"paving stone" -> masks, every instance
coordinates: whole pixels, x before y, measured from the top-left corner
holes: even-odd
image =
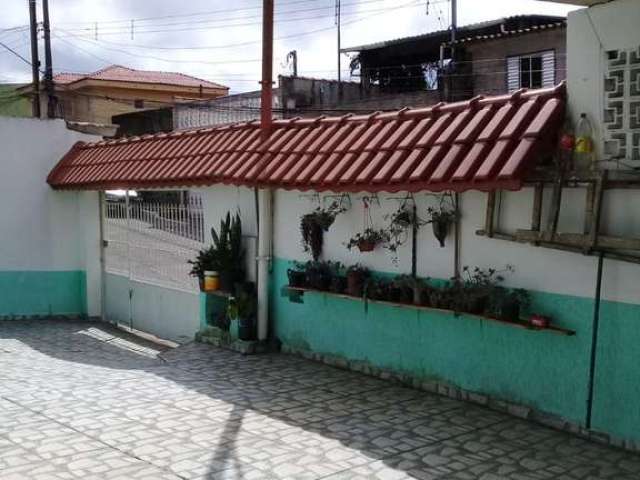
[[[0,322],[0,480],[165,480],[262,479],[397,480],[411,479],[484,480],[639,480],[640,457],[458,400],[463,397],[477,403],[490,403],[519,416],[528,416],[528,409],[431,382],[421,382],[422,391],[296,357],[271,353],[251,356],[193,343],[169,351],[99,323],[39,319]],[[388,375],[391,380],[410,382],[409,378],[380,370],[362,362],[356,366],[365,373]],[[345,363],[336,357],[327,362],[343,367]],[[443,396],[423,391],[440,389]]]

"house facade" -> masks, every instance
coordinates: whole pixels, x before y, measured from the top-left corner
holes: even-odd
[[[355,54],[352,62],[364,88],[374,85],[384,92],[399,94],[422,91],[432,92],[431,104],[443,100],[464,100],[480,94],[493,95],[512,92],[520,88],[539,88],[555,85],[566,78],[566,18],[540,15],[523,15],[510,17],[459,27],[455,43],[451,44],[449,31],[439,31],[421,35],[343,49],[345,53]]]
[[[111,124],[113,116],[174,105],[176,102],[191,99],[206,99],[217,98],[228,94],[228,87],[212,82],[179,73],[136,70],[116,65],[113,65],[89,74],[61,73],[54,77],[57,116],[68,121],[102,124]],[[48,100],[46,93],[41,92],[42,111],[46,113],[46,107]],[[30,95],[30,85],[22,90],[24,95]]]

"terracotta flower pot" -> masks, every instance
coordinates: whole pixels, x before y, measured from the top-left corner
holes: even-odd
[[[360,240],[358,243],[358,247],[361,253],[362,252],[369,252],[373,251],[376,247],[376,242],[368,240]]]
[[[347,293],[352,296],[359,297],[363,296],[363,290],[365,277],[363,273],[358,271],[354,272],[347,272]]]

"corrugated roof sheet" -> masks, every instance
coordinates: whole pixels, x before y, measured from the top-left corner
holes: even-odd
[[[550,28],[561,26],[566,26],[566,17],[532,14],[530,15],[518,15],[499,18],[482,22],[458,26],[458,38],[478,38],[486,36],[494,36],[506,31],[516,35],[525,29],[544,25]],[[403,37],[357,46],[340,49],[345,53],[373,50],[414,42],[435,41],[438,45],[443,42],[448,43],[450,36],[450,30],[445,29],[407,37]]]
[[[551,153],[554,145],[553,138],[563,122],[565,102],[562,84],[552,89],[523,91],[497,97],[478,97],[468,101],[449,104],[439,104],[429,108],[365,115],[307,119],[275,120],[272,134],[266,143],[261,142],[259,122],[254,122],[211,128],[75,145],[50,173],[48,181],[56,189],[87,189],[146,188],[225,184],[307,190],[358,191],[416,191],[520,189],[526,173],[542,155]]]

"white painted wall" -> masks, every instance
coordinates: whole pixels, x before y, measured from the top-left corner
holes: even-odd
[[[487,194],[479,192],[468,192],[461,195],[461,265],[502,268],[507,264],[515,266],[515,272],[507,276],[506,285],[553,293],[585,297],[594,297],[598,259],[588,256],[477,236],[476,230],[483,229]],[[356,250],[348,251],[344,245],[352,235],[363,228],[362,194],[351,195],[353,205],[350,211],[337,217],[336,221],[325,238],[324,259],[341,261],[347,265],[360,263],[374,270],[396,273],[410,273],[411,267],[410,240],[400,249],[398,265],[393,264],[390,254],[380,248],[372,253],[361,253]],[[276,257],[293,260],[307,261],[311,255],[303,252],[299,227],[300,216],[315,209],[314,204],[299,191],[278,191],[275,196],[274,235]],[[454,274],[453,231],[449,237],[444,248],[440,248],[431,231],[431,226],[427,225],[419,230],[417,271],[419,276],[446,279]],[[640,265],[605,260],[603,299],[640,304]],[[503,195],[500,214],[500,227],[506,231],[512,231],[518,228],[530,228],[533,192],[526,189],[520,192],[510,192]],[[582,229],[582,209],[584,192],[580,190],[568,190],[558,231],[568,232]],[[632,227],[628,226],[626,209],[614,209],[604,223],[606,229],[640,229],[640,218],[636,218]],[[396,210],[398,202],[389,198],[403,195],[380,195],[381,208],[371,211],[376,228],[385,226],[384,214]],[[632,202],[640,203],[640,196],[635,192],[609,192],[611,206]],[[436,198],[426,194],[417,194],[418,216],[426,216],[426,207],[436,204]]]
[[[249,188],[219,185],[214,187],[195,190],[202,197],[204,213],[205,243],[210,245],[211,241],[210,231],[212,226],[219,232],[220,222],[229,211],[233,214],[239,212],[241,217],[244,240],[244,244],[246,251],[246,268],[248,279],[252,281],[256,280],[256,264],[255,259],[257,251],[257,220],[254,190]]]
[[[0,117],[0,165],[2,172],[0,179],[0,270],[13,271],[83,270],[87,272],[88,296],[88,315],[100,316],[99,213],[97,192],[59,192],[50,188],[46,181],[49,172],[77,141],[95,141],[101,138],[68,130],[63,120],[46,120]]]
[[[604,102],[603,90],[605,54],[609,50],[635,48],[640,47],[640,3],[636,0],[615,0],[610,2],[583,9],[573,11],[568,14],[567,46],[568,64],[567,78],[569,95],[569,109],[576,123],[581,112],[587,113],[592,120],[598,156],[602,156],[602,140],[603,133],[600,127],[603,118]]]

